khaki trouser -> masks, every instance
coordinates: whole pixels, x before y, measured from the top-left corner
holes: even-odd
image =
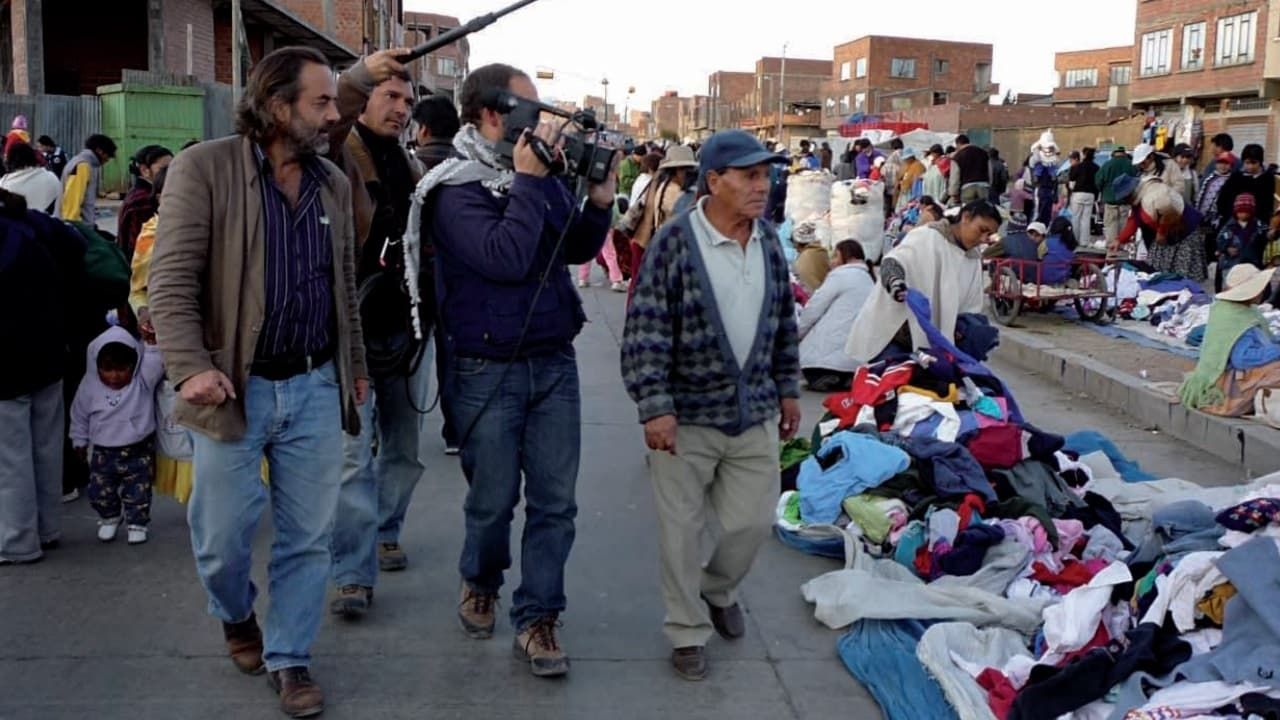
[[[1108,204],[1104,204],[1104,211],[1103,219],[1104,231],[1104,236],[1109,246],[1113,244],[1123,228],[1128,218],[1130,209],[1128,205]]]
[[[773,419],[733,437],[712,428],[681,425],[677,432],[677,455],[651,450],[649,466],[655,493],[658,521],[661,577],[666,616],[663,629],[673,647],[704,646],[714,630],[706,602],[725,608],[736,603],[736,589],[749,570],[761,544],[769,536],[780,482],[777,419]],[[714,550],[705,566],[701,563],[700,536],[708,521],[706,510],[713,510],[717,519]]]

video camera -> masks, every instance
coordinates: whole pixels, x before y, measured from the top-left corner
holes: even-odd
[[[590,183],[600,184],[608,180],[616,149],[602,141],[604,128],[591,111],[568,112],[543,103],[518,96],[506,90],[496,90],[486,97],[483,105],[507,117],[505,135],[496,145],[497,154],[509,167],[514,165],[514,150],[521,137],[525,137],[536,155],[553,175],[563,174],[585,178]],[[543,112],[564,119],[551,145],[532,133],[538,126]],[[577,132],[565,134],[564,129],[572,124]],[[564,140],[562,152],[557,152],[553,146]]]

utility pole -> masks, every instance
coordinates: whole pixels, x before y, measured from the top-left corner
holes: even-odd
[[[232,0],[231,20],[232,24],[231,38],[232,64],[232,97],[233,107],[239,100],[242,90],[242,61],[241,50],[242,34],[241,0]]]
[[[609,82],[606,76],[601,81],[603,89],[603,114],[604,116],[603,122],[606,126],[609,122],[608,103],[608,88]]]
[[[786,56],[788,45],[785,41],[782,49],[781,68],[781,75],[779,83],[778,111],[777,130],[777,142],[783,142],[783,113],[784,107],[785,85]]]

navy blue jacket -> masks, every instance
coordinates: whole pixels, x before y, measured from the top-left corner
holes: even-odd
[[[587,203],[584,210],[576,211],[573,197],[560,179],[517,175],[507,196],[496,196],[479,183],[440,187],[431,194],[431,233],[435,251],[435,284],[441,319],[451,351],[459,356],[505,361],[571,350],[571,344],[586,320],[579,297],[571,282],[567,265],[591,262],[601,250],[609,228],[611,212]],[[523,345],[518,340],[544,272],[548,273],[547,285],[539,297]],[[558,257],[552,258],[556,243],[567,222],[570,226]]]

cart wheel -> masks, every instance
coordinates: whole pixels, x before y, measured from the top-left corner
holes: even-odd
[[[1089,321],[1101,326],[1109,324],[1113,318],[1114,314],[1107,297],[1086,297],[1084,298],[1075,298],[1073,302],[1076,311],[1081,320]],[[1102,293],[1107,292],[1107,282],[1100,269],[1091,266],[1080,279],[1081,288]]]
[[[1023,301],[1022,294],[1022,284],[1011,268],[1003,267],[995,278],[990,299],[992,314],[995,320],[1001,325],[1010,326],[1018,316],[1021,310]]]

